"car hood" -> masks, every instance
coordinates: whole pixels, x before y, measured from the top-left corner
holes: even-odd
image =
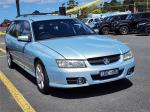
[[[69,59],[85,59],[95,57],[107,56],[109,55],[122,54],[129,51],[129,48],[125,45],[115,40],[109,39],[103,36],[96,35],[92,35],[90,36],[80,36],[68,37],[64,38],[52,39],[41,41],[39,41],[39,43],[53,50],[59,54],[61,54],[64,58]]]

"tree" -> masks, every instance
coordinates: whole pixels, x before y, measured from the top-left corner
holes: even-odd
[[[136,8],[138,11],[145,11],[149,9],[146,9],[150,7],[150,0],[124,0],[124,4],[129,6],[127,7],[129,10],[133,10],[134,8],[134,4]]]
[[[96,9],[90,12],[94,14],[98,14],[102,13],[102,10],[101,9]]]
[[[67,9],[71,9],[77,6],[78,6],[78,2],[77,2],[74,0],[68,0],[67,5]]]
[[[103,12],[112,11],[122,11],[123,10],[121,6],[122,4],[116,0],[112,0],[110,3],[104,2]]]

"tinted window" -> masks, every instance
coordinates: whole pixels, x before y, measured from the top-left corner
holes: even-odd
[[[121,20],[125,20],[127,16],[128,15],[121,15],[120,18]]]
[[[32,24],[35,37],[36,40],[41,40],[55,38],[66,37],[82,35],[87,35],[94,34],[96,33],[84,24],[78,20],[76,19],[61,19],[59,20],[49,20],[45,21],[33,22],[33,24]]]
[[[119,16],[115,16],[111,18],[111,22],[112,21],[120,20]]]
[[[129,15],[128,15],[126,19],[132,20],[130,19],[140,19],[141,18],[141,14],[131,14]]]
[[[135,14],[134,17],[134,19],[140,19],[142,15],[140,14]]]
[[[12,36],[14,36],[15,25],[17,24],[13,23],[9,28],[7,33],[11,35]]]
[[[21,36],[31,36],[31,31],[29,22],[25,21],[21,21],[21,28],[22,26],[20,33],[21,31]]]
[[[150,18],[150,13],[143,13],[142,16],[142,18]]]
[[[20,22],[17,22],[16,25],[14,32],[14,36],[16,37],[21,36],[21,32],[22,28]]]
[[[13,30],[13,35],[14,37],[23,36],[28,36],[26,35],[31,36],[30,24],[26,21],[16,21],[15,24],[15,28]]]

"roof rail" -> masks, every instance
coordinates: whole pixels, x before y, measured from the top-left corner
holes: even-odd
[[[53,14],[57,14],[55,13],[33,13],[29,14],[23,14],[19,16],[16,17],[20,17],[21,16],[26,17],[32,15],[32,16],[36,15],[34,16],[39,15],[46,15]]]

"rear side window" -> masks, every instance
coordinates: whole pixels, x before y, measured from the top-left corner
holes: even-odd
[[[142,18],[150,18],[150,13],[143,13],[142,16]]]
[[[116,21],[120,20],[120,17],[118,16],[114,16],[112,19],[112,21]]]
[[[140,19],[142,16],[142,14],[135,14],[134,17],[134,19]]]

